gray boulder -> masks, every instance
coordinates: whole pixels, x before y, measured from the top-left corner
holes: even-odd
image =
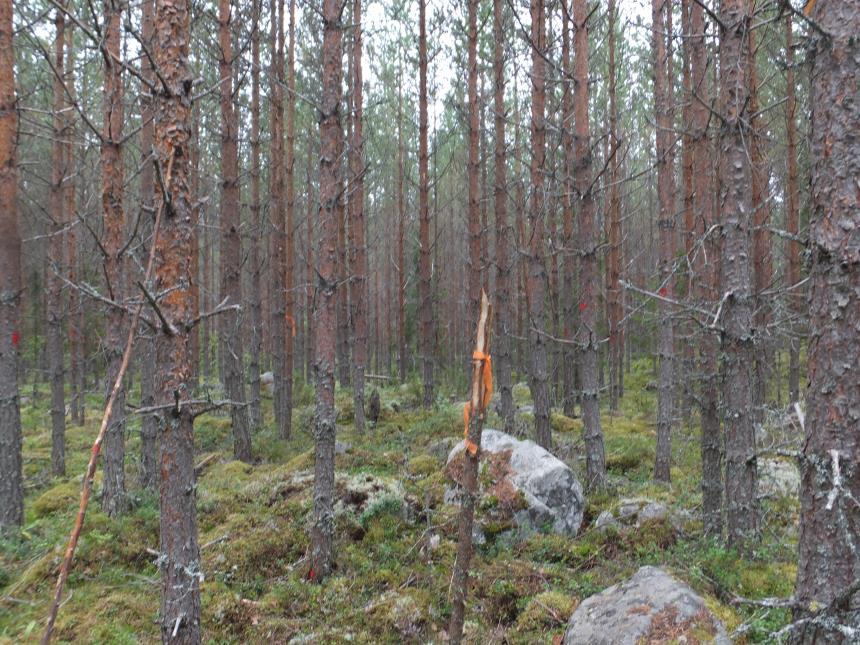
[[[776,459],[766,459],[759,462],[759,493],[764,496],[775,497],[798,497],[800,481],[800,474],[797,465],[793,462]]]
[[[482,432],[481,449],[481,466],[483,483],[479,507],[490,510],[500,516],[493,519],[497,522],[507,516],[521,537],[545,528],[562,535],[575,536],[581,526],[585,503],[582,486],[570,468],[550,453],[530,440],[519,440],[498,430],[486,429]],[[460,441],[451,451],[448,457],[446,471],[457,484],[461,483],[464,462],[464,442]],[[457,503],[457,489],[449,489],[445,502]]]
[[[711,642],[726,645],[731,643],[722,624],[708,609],[703,599],[684,583],[676,579],[660,568],[646,566],[639,569],[631,578],[612,586],[582,602],[570,617],[564,638],[563,645],[635,645],[642,642],[702,642],[702,633],[711,634]]]
[[[274,377],[272,371],[268,371],[260,375],[260,380],[261,384],[265,389],[267,393],[271,396],[274,394]]]

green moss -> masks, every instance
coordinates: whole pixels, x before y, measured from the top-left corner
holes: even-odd
[[[32,510],[35,517],[40,518],[58,511],[71,511],[79,501],[81,492],[81,482],[74,480],[70,480],[58,484],[50,488],[40,495],[32,504]]]
[[[552,431],[560,433],[581,433],[583,426],[581,419],[573,419],[557,412],[552,412],[550,420]]]
[[[531,599],[518,617],[516,623],[517,630],[526,632],[539,631],[555,628],[563,628],[572,613],[579,603],[579,599],[558,591],[549,591],[538,594]]]
[[[410,474],[417,476],[427,477],[435,473],[440,470],[438,461],[430,455],[426,454],[422,454],[410,459],[407,467]]]

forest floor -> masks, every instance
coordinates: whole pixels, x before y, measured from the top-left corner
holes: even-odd
[[[198,462],[207,462],[198,479],[198,522],[203,565],[202,616],[205,639],[213,643],[312,642],[442,642],[451,608],[449,587],[456,547],[456,509],[443,503],[445,439],[462,437],[461,407],[440,400],[431,412],[419,409],[420,383],[380,388],[383,411],[379,422],[360,436],[353,430],[351,391],[338,389],[338,503],[334,575],[322,585],[307,581],[307,552],[312,500],[312,390],[298,385],[291,441],[279,441],[271,427],[271,400],[265,400],[268,425],[254,434],[255,466],[232,461],[229,415],[209,414],[197,420],[195,435]],[[698,591],[738,642],[770,642],[770,634],[790,621],[786,610],[729,603],[734,594],[748,598],[790,596],[795,578],[797,502],[788,498],[763,501],[763,542],[745,559],[702,535],[700,520],[688,520],[680,530],[666,518],[626,530],[596,530],[592,524],[601,511],[616,509],[623,498],[646,498],[695,515],[700,502],[698,433],[681,429],[674,435],[672,485],[656,485],[651,481],[655,438],[651,361],[642,361],[629,373],[619,414],[602,414],[611,486],[605,494],[588,497],[583,527],[575,539],[540,533],[517,545],[491,536],[477,549],[467,607],[467,642],[558,643],[571,612],[581,600],[634,573],[641,565],[663,565]],[[57,642],[158,643],[159,577],[155,562],[159,541],[157,496],[136,486],[139,441],[135,419],[128,429],[127,458],[132,510],[115,521],[100,512],[98,495],[91,503],[57,624]],[[55,575],[78,504],[82,475],[97,430],[99,398],[91,398],[87,424],[67,429],[67,478],[50,478],[50,416],[47,390],[39,390],[22,410],[26,487],[26,523],[21,533],[0,539],[0,643],[38,642],[54,585]],[[553,442],[577,474],[584,472],[579,421],[553,414]],[[514,391],[519,404],[528,403],[528,389],[519,385]],[[384,491],[369,505],[359,489]],[[492,414],[485,427],[501,427]]]

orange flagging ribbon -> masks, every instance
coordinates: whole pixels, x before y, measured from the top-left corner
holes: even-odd
[[[482,372],[481,376],[484,386],[484,394],[483,399],[480,403],[480,413],[483,414],[488,406],[493,393],[493,383],[491,355],[475,350],[472,355],[473,360],[478,360],[482,361]],[[473,455],[477,454],[478,446],[470,440],[468,435],[470,420],[472,411],[471,401],[467,401],[463,409],[465,446],[469,453]]]

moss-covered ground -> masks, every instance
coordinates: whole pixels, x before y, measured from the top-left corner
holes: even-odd
[[[311,642],[441,642],[451,608],[449,586],[456,545],[456,510],[441,503],[446,481],[438,441],[462,436],[461,409],[445,395],[431,411],[419,410],[420,383],[381,388],[383,412],[379,422],[360,436],[353,429],[351,392],[338,390],[338,440],[349,445],[337,455],[337,471],[344,477],[371,476],[398,484],[404,499],[386,498],[358,513],[338,515],[334,575],[321,585],[306,580],[311,500],[306,473],[312,466],[312,395],[308,387],[299,387],[291,441],[279,441],[271,424],[271,401],[265,400],[267,424],[254,435],[255,466],[232,461],[229,416],[215,413],[198,418],[195,431],[198,460],[214,455],[198,480],[198,520],[203,563],[202,605],[205,640],[214,643]],[[784,610],[727,604],[733,594],[751,598],[790,595],[794,579],[796,505],[765,503],[763,542],[745,558],[702,536],[700,522],[688,521],[681,532],[662,520],[637,529],[598,531],[591,524],[602,510],[616,508],[623,497],[646,497],[694,513],[700,503],[698,438],[695,430],[679,429],[673,440],[672,485],[659,487],[651,481],[654,451],[654,393],[649,389],[650,363],[642,362],[629,374],[620,413],[602,415],[612,488],[588,499],[585,523],[575,540],[541,533],[518,545],[492,539],[477,549],[468,604],[466,634],[468,642],[551,643],[558,639],[572,610],[586,597],[626,577],[645,564],[664,565],[706,597],[711,607],[740,642],[763,642],[790,618]],[[137,419],[128,425],[128,478],[133,509],[116,521],[100,512],[98,494],[90,506],[56,630],[58,642],[149,643],[158,642],[159,580],[154,554],[158,545],[158,496],[137,487],[138,448]],[[68,427],[67,478],[50,477],[50,423],[47,392],[38,390],[23,409],[27,518],[23,530],[0,537],[0,643],[36,642],[41,631],[61,554],[76,511],[82,474],[97,427],[98,398],[89,399],[89,421],[82,427]],[[580,422],[555,413],[552,422],[557,450],[577,472],[582,472]],[[515,395],[523,401],[528,389],[519,387]],[[499,427],[492,414],[487,426]]]

